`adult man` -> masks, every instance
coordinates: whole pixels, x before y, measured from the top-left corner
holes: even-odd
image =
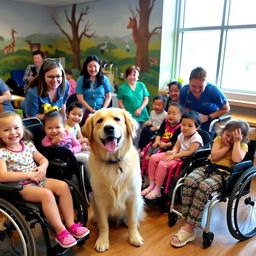
[[[37,75],[40,68],[44,60],[44,52],[40,51],[41,50],[37,50],[32,53],[33,59],[33,64],[28,65],[25,71],[24,78],[23,76],[23,80],[25,83],[25,87],[31,80],[31,79]]]

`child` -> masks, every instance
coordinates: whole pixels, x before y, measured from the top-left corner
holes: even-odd
[[[42,141],[42,145],[44,146],[59,145],[63,146],[69,149],[74,153],[76,158],[79,162],[83,163],[84,168],[88,169],[87,168],[87,164],[88,158],[89,155],[82,152],[81,151],[82,148],[80,143],[70,131],[65,130],[64,125],[64,119],[62,115],[58,112],[56,111],[51,111],[53,112],[48,112],[43,119],[46,136],[45,137]]]
[[[177,139],[177,137],[180,133],[180,122],[183,111],[182,107],[176,103],[171,103],[168,109],[168,113],[166,118],[162,123],[159,129],[156,134],[156,137],[154,143],[148,148],[147,153],[146,159],[149,159],[152,154],[156,153],[159,149],[168,148],[172,148],[174,145]]]
[[[160,190],[163,183],[168,169],[177,165],[181,161],[181,157],[189,156],[198,149],[203,146],[203,142],[202,138],[197,131],[200,126],[200,117],[197,112],[193,111],[188,111],[182,115],[181,120],[181,132],[178,136],[177,140],[172,150],[165,152],[156,154],[151,156],[149,161],[148,174],[150,182],[148,187],[142,191],[142,195],[145,195],[145,198],[151,200],[161,196],[161,192]]]
[[[89,142],[87,138],[83,137],[82,132],[81,134],[80,124],[83,118],[84,109],[83,105],[79,102],[75,101],[76,102],[72,102],[67,108],[67,117],[65,125],[65,129],[70,132],[73,133],[74,137],[76,137],[80,143],[82,148],[82,151],[89,151]]]
[[[185,223],[176,234],[171,237],[171,244],[176,247],[180,247],[186,245],[188,242],[193,241],[196,236],[194,230],[195,226],[200,226],[205,206],[211,194],[216,191],[219,191],[223,183],[223,178],[226,179],[229,177],[229,173],[224,170],[219,169],[215,171],[208,171],[209,166],[205,166],[197,168],[186,177],[184,181],[182,203],[182,215],[185,221]],[[212,163],[225,166],[230,167],[235,163],[242,161],[248,150],[248,146],[246,143],[249,131],[249,126],[245,121],[239,120],[229,120],[224,127],[220,136],[217,136],[214,140],[211,152],[210,159]]]
[[[64,119],[62,115],[58,112],[56,111],[51,111],[46,114],[43,120],[44,124],[44,128],[46,135],[42,141],[42,145],[45,146],[60,145],[65,147],[72,151],[74,154],[80,152],[81,150],[81,145],[71,132],[65,130],[64,127]]]
[[[42,154],[38,152],[30,140],[31,138],[30,134],[23,126],[20,116],[14,112],[4,112],[0,114],[0,182],[15,182],[17,181],[24,187],[20,192],[24,199],[24,200],[37,203],[38,202],[42,204],[42,208],[45,216],[55,230],[56,234],[55,240],[64,248],[68,248],[78,244],[75,238],[82,238],[89,234],[89,230],[78,223],[74,224],[74,212],[72,198],[68,185],[63,181],[55,179],[46,178],[46,170],[48,166],[48,161]],[[66,228],[62,221],[58,207],[56,203],[54,195],[59,196],[59,203],[61,212],[66,225]]]
[[[70,87],[69,88],[69,89],[68,98],[69,96],[74,94],[76,90],[76,82],[72,77],[72,71],[70,70],[65,70],[66,78],[69,82]]]
[[[138,143],[139,153],[140,153],[145,146],[150,142],[150,138],[155,134],[156,130],[158,130],[162,122],[166,116],[167,114],[164,108],[166,104],[166,100],[164,96],[160,95],[153,98],[153,110],[151,111],[149,121],[145,122],[144,125],[145,126],[142,130],[140,137],[139,144]]]
[[[168,93],[169,97],[168,97],[166,106],[165,110],[168,110],[168,108],[170,104],[170,103],[175,102],[175,103],[179,103],[179,98],[180,90],[182,86],[182,84],[181,83],[177,81],[172,81],[174,82],[170,82],[168,85],[169,92]]]

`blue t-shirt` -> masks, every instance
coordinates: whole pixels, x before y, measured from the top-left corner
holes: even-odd
[[[104,75],[103,78],[103,82],[98,87],[97,85],[97,81],[94,82],[91,88],[83,88],[83,84],[84,76],[80,76],[77,81],[76,92],[76,94],[82,94],[84,98],[84,99],[93,109],[97,110],[102,108],[104,104],[105,100],[105,96],[106,94],[111,92],[112,91],[112,87],[110,83],[108,78]]]
[[[0,79],[0,96],[2,96],[4,92],[9,91],[9,89],[5,83],[4,83],[2,79]],[[10,101],[5,101],[1,104],[3,104],[4,110],[5,111],[13,111],[14,109]]]
[[[180,89],[180,103],[184,108],[188,108],[196,111],[203,114],[208,115],[220,109],[227,103],[227,99],[225,95],[223,93],[217,86],[210,83],[207,83],[207,84],[199,99],[195,98],[194,96],[189,89],[189,85],[186,85]],[[209,126],[208,122],[202,124],[202,128],[206,130],[207,130]]]
[[[36,116],[36,114],[45,114],[51,111],[55,110],[60,111],[61,108],[64,103],[65,105],[68,97],[69,88],[69,84],[67,80],[66,82],[66,86],[64,94],[61,92],[61,88],[59,86],[57,89],[58,97],[56,101],[52,102],[49,96],[45,97],[40,97],[38,94],[38,90],[37,86],[34,87],[29,89],[26,94],[25,99],[25,104],[24,102],[25,108],[25,113],[29,116]]]

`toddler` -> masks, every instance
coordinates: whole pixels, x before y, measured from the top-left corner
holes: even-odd
[[[180,133],[180,122],[183,111],[182,107],[176,103],[171,103],[168,109],[167,117],[166,118],[162,123],[158,131],[157,131],[155,140],[152,144],[148,149],[147,152],[146,159],[149,159],[150,156],[155,153],[160,149],[167,148],[171,149],[174,145],[177,139],[177,137]]]
[[[73,78],[72,75],[72,71],[70,70],[65,70],[66,78],[69,82],[70,88],[69,86],[69,91],[68,96],[75,94],[76,88],[76,82]]]
[[[145,195],[145,198],[151,200],[161,196],[161,186],[163,185],[167,170],[176,166],[182,161],[181,158],[186,156],[190,156],[198,149],[203,146],[203,142],[202,138],[197,131],[200,126],[200,117],[197,112],[193,111],[188,111],[183,114],[181,118],[181,132],[178,136],[177,140],[172,150],[165,152],[156,154],[151,156],[149,161],[148,174],[150,182],[149,186],[142,191],[142,195]]]
[[[4,112],[0,114],[0,182],[19,182],[23,187],[20,192],[25,201],[37,203],[41,203],[44,215],[55,230],[56,234],[55,239],[62,247],[67,248],[71,247],[77,244],[76,238],[81,238],[87,236],[90,231],[79,223],[75,224],[74,221],[74,213],[72,197],[68,186],[66,182],[59,180],[50,178],[46,178],[46,172],[48,165],[48,161],[41,153],[37,151],[31,140],[31,135],[23,126],[20,116],[14,112]],[[59,203],[60,211],[57,205],[54,195],[59,196]],[[61,216],[64,218],[65,225],[63,224]]]
[[[151,111],[149,121],[145,122],[144,125],[145,126],[142,130],[140,137],[139,144],[138,143],[139,153],[140,153],[145,146],[150,142],[150,138],[155,134],[156,130],[158,130],[161,124],[165,117],[166,117],[167,113],[164,109],[164,108],[166,104],[166,100],[164,96],[160,95],[153,98],[153,110]]]
[[[180,247],[185,245],[189,242],[194,240],[196,235],[195,236],[194,228],[201,225],[201,221],[205,206],[211,194],[216,191],[220,190],[223,184],[223,179],[227,179],[231,175],[227,171],[219,169],[218,170],[208,169],[212,165],[197,168],[193,171],[185,178],[182,193],[182,215],[185,221],[185,223],[176,234],[171,237],[171,244],[176,247]],[[212,146],[210,158],[211,163],[230,167],[235,163],[237,163],[243,160],[248,150],[247,140],[249,131],[249,126],[244,120],[230,120],[223,128],[220,135],[215,138]]]
[[[59,112],[55,111],[51,111],[46,114],[43,120],[44,124],[44,128],[46,135],[42,141],[42,145],[45,146],[60,145],[71,150],[74,154],[80,152],[81,150],[81,145],[77,139],[76,139],[72,133],[64,129],[64,119],[62,115]]]

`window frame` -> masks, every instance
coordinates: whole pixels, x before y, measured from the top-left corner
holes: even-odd
[[[256,24],[233,25],[229,25],[228,22],[230,12],[230,8],[232,0],[224,0],[223,7],[221,26],[190,27],[184,27],[185,15],[186,1],[190,0],[179,0],[181,1],[176,1],[178,14],[176,12],[175,23],[175,27],[176,35],[174,39],[175,40],[176,50],[173,55],[173,63],[176,68],[172,68],[172,77],[180,77],[183,40],[184,33],[194,31],[220,31],[219,49],[218,54],[216,72],[215,81],[211,81],[218,85],[222,85],[222,77],[224,66],[224,61],[226,48],[227,36],[228,31],[235,30],[252,29],[256,30]],[[223,91],[227,96],[230,99],[245,101],[256,103],[256,92],[246,91],[235,91],[231,89],[222,88]]]

